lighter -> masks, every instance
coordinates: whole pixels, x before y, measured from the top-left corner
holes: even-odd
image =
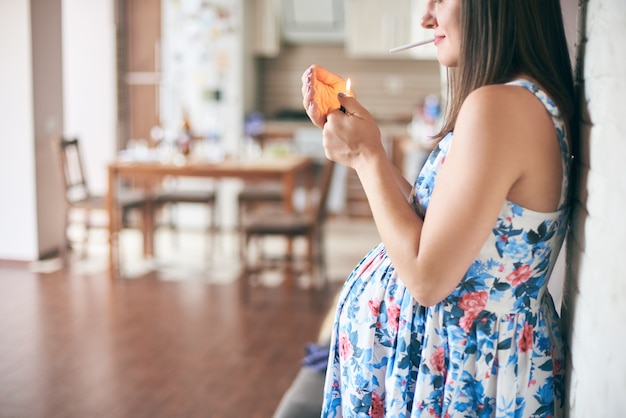
[[[346,94],[349,95],[350,95],[351,85],[351,81],[349,77],[346,82]],[[340,112],[341,110],[344,114],[348,114],[347,111],[343,105],[340,106]]]

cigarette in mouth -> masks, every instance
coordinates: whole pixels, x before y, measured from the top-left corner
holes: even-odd
[[[389,53],[395,53],[399,52],[416,47],[428,44],[434,42],[435,39],[426,39],[428,40],[424,40],[404,45],[393,48],[389,50]]]

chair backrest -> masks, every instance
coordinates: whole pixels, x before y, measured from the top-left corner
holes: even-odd
[[[320,223],[325,220],[327,213],[327,204],[333,177],[334,170],[336,162],[326,159],[323,166],[317,182],[318,194],[318,199],[314,208],[314,213],[316,222]]]
[[[70,204],[88,198],[90,194],[86,178],[84,172],[82,158],[78,138],[69,139],[65,138],[60,138],[56,140],[60,157],[61,167],[65,188],[66,201]]]

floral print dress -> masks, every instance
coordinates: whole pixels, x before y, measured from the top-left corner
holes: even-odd
[[[453,292],[441,302],[431,307],[419,306],[397,275],[382,243],[370,251],[349,276],[342,290],[335,319],[326,379],[323,417],[543,417],[560,416],[564,397],[564,348],[557,315],[547,284],[565,235],[567,219],[566,199],[570,158],[564,122],[558,109],[545,93],[526,80],[517,80],[511,83],[527,89],[542,101],[553,120],[562,152],[564,173],[561,202],[556,213],[539,213],[505,200],[493,230],[477,257]],[[423,217],[426,212],[439,169],[443,163],[453,137],[450,133],[430,155],[415,183],[412,200],[416,211]]]

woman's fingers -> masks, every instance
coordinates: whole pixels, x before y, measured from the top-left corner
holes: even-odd
[[[322,67],[313,65],[306,70],[302,76],[302,85],[303,105],[308,115],[316,126],[322,127],[326,123],[326,119],[329,112],[340,107],[337,94],[345,88],[345,81],[340,77]]]

